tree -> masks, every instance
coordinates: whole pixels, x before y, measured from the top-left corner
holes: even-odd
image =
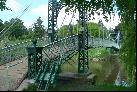
[[[13,39],[20,39],[24,35],[26,35],[27,34],[27,30],[26,27],[23,24],[22,20],[19,19],[17,18],[13,18],[9,22],[5,22],[5,27],[7,25],[9,26],[9,25],[12,25],[13,24],[13,26],[11,26],[11,28],[8,30],[8,37],[10,40],[13,40]],[[14,24],[13,23],[14,23]]]
[[[29,28],[27,29],[28,31],[27,39],[32,39],[34,37],[34,33],[33,28]]]
[[[12,10],[10,8],[6,6],[6,1],[8,0],[0,0],[0,9],[1,11],[6,10]]]
[[[63,25],[59,30],[58,28],[57,35],[60,37],[58,38],[63,38],[67,36],[69,34],[68,29],[68,25]]]
[[[59,29],[58,30],[58,34],[57,35],[62,38],[68,36],[69,35],[73,35],[71,34],[75,35],[78,34],[78,29],[79,31],[78,27],[79,29],[78,24],[74,24],[76,25],[72,25],[71,24],[71,28],[72,32],[67,30],[69,30],[69,27],[70,25],[64,25]],[[97,37],[103,37],[103,31],[100,31],[100,28],[98,24],[96,23],[88,22],[88,33],[90,36]],[[106,31],[104,31],[104,34],[109,31],[107,31],[106,27],[103,28],[106,29]],[[99,36],[99,34],[100,34],[100,35]],[[106,36],[104,36],[104,37],[105,37]]]
[[[2,31],[4,27],[3,21],[0,19],[0,34],[2,34]],[[0,37],[0,40],[2,39],[2,37]],[[0,36],[2,36],[0,35]]]
[[[45,32],[44,25],[42,25],[43,21],[42,22],[41,17],[39,17],[36,22],[35,24],[34,22],[34,28],[33,26],[34,32],[34,37],[39,37],[39,38],[44,36],[45,34]]]
[[[2,20],[0,18],[0,33],[2,30],[4,25]]]

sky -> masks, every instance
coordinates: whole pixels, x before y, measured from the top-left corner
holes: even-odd
[[[24,9],[29,5],[31,6],[28,9],[20,18],[24,23],[25,26],[28,27],[32,26],[33,23],[35,23],[39,16],[43,20],[43,24],[46,28],[48,25],[48,0],[7,0],[6,5],[12,9],[12,11],[7,10],[1,11],[0,12],[0,19],[2,19],[4,21],[8,21],[12,18],[16,18],[16,17],[21,15]],[[79,19],[78,16],[79,18],[79,13],[77,12],[75,13],[73,19],[72,17],[72,13],[68,15],[65,12],[65,8],[64,8],[60,10],[57,21],[57,28],[58,28],[64,24],[66,25],[70,23],[71,22],[72,24],[76,24],[78,22],[75,20]],[[104,18],[103,20],[103,16],[98,16],[96,13],[95,16],[95,20],[89,20],[92,22],[99,23],[97,22],[101,19],[102,20],[104,25],[105,25],[107,29],[112,28],[114,28],[120,21],[120,20],[117,14],[116,15],[113,19],[108,22],[105,22]],[[64,17],[65,19],[63,22]],[[72,23],[71,21],[72,18]],[[93,17],[92,15],[91,17]]]

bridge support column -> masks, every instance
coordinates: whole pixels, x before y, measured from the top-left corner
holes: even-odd
[[[43,47],[36,47],[36,45],[37,41],[35,41],[37,40],[33,41],[33,47],[27,47],[28,55],[28,76],[27,74],[29,80],[30,79],[34,79],[37,74],[38,74],[38,70],[39,70],[42,63],[42,51]]]
[[[55,35],[56,37],[55,32],[55,28],[57,24],[58,8],[57,10],[58,6],[57,8],[57,0],[48,0],[48,31],[49,39],[51,42],[55,41]]]
[[[79,16],[80,24],[79,25],[81,29],[80,30],[78,36],[78,40],[79,44],[78,42],[79,49],[79,53],[78,60],[79,61],[78,64],[78,73],[83,74],[88,73],[88,67],[89,69],[88,64],[88,28],[86,22],[87,24],[87,15],[86,17],[87,12],[84,6],[84,2],[83,4],[79,5]]]

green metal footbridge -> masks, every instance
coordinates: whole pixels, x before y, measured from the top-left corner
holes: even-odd
[[[84,4],[79,5],[79,29],[80,27],[78,34],[74,35],[71,35],[61,39],[56,39],[57,37],[55,28],[57,24],[57,19],[59,12],[65,5],[63,2],[55,0],[49,0],[48,5],[48,36],[40,38],[33,40],[26,41],[0,49],[0,60],[5,63],[11,62],[17,60],[22,60],[22,58],[26,58],[23,62],[27,61],[28,63],[27,78],[29,79],[33,79],[38,86],[37,90],[43,90],[47,91],[49,87],[51,87],[56,84],[57,78],[59,74],[61,71],[61,65],[65,63],[69,60],[75,55],[78,54],[78,73],[81,74],[85,74],[87,73],[89,68],[88,63],[88,49],[95,48],[99,48],[101,47],[113,49],[118,51],[120,48],[120,34],[119,32],[115,33],[115,38],[112,37],[108,35],[106,38],[94,37],[89,35],[88,32],[88,26],[87,28],[88,21],[87,12],[84,6]],[[17,63],[13,65],[8,66],[11,67],[18,65],[20,63]]]

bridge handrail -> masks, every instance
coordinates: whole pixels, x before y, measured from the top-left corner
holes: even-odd
[[[9,49],[17,46],[22,45],[26,43],[31,43],[32,45],[32,40],[33,39],[21,42],[7,46],[7,47],[0,48],[0,51],[7,49]],[[45,38],[48,38],[48,36],[40,38],[36,38],[36,40],[41,40]]]
[[[28,41],[24,41],[16,44],[10,45],[6,47],[2,48],[0,48],[0,65],[10,62],[17,60],[19,60],[23,58],[23,57],[27,57],[27,51],[25,47],[33,46],[32,45],[32,40],[26,40]],[[46,44],[47,43],[48,43],[47,39],[48,41],[48,37],[47,35],[44,39],[44,37],[40,38],[36,38],[38,41],[38,46],[42,46]]]
[[[73,36],[69,36],[58,40],[51,43],[45,45],[44,47],[46,47],[53,44],[60,42],[63,40],[73,37],[79,36],[77,35],[71,35]]]

